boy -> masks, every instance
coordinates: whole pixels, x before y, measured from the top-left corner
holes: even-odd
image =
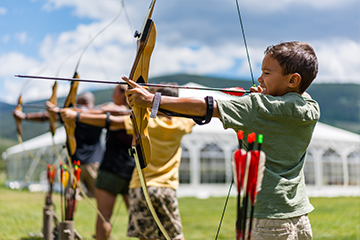
[[[217,117],[222,121],[224,128],[231,128],[236,131],[243,130],[246,136],[250,133],[263,134],[265,140],[261,148],[267,156],[262,189],[257,196],[252,230],[252,239],[312,239],[312,233],[310,223],[307,214],[313,210],[305,191],[305,184],[303,170],[306,152],[311,139],[314,128],[320,116],[320,111],[317,102],[311,99],[309,95],[304,93],[316,76],[318,71],[318,62],[313,48],[308,44],[301,42],[285,42],[269,47],[265,50],[265,56],[262,63],[262,74],[258,79],[260,86],[251,89],[255,93],[233,100],[217,100],[212,102],[207,99],[161,97],[160,108],[169,111],[198,117],[203,116],[205,123],[212,117]],[[125,77],[122,78],[134,88],[126,92],[130,106],[152,107],[153,95]]]

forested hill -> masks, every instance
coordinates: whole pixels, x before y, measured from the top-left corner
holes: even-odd
[[[360,84],[318,84],[314,83],[307,91],[319,104],[321,109],[321,116],[320,121],[334,126],[360,134]],[[240,86],[247,90],[252,85],[250,81],[245,81],[190,75],[172,75],[149,79],[151,83],[174,82],[183,85],[189,82],[193,82],[210,87],[223,88]],[[12,111],[15,106],[0,102],[0,139],[7,139],[16,140],[15,125],[12,116]],[[24,140],[28,139],[48,131],[48,123],[38,124],[40,123],[31,123],[23,122],[24,136]],[[111,101],[112,89],[94,91],[96,98],[96,104],[100,104],[106,102]],[[25,108],[24,112],[39,111],[39,109],[35,109]],[[44,104],[45,99],[41,101],[37,101],[30,104]],[[65,100],[63,97],[58,100],[60,107]]]

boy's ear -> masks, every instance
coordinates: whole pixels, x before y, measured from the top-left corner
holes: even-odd
[[[292,73],[294,74],[291,74],[288,84],[288,85],[290,88],[294,88],[299,87],[301,82],[301,78],[300,74],[296,73]]]

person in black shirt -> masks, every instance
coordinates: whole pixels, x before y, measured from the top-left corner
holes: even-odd
[[[80,162],[81,173],[80,180],[86,187],[86,194],[90,197],[95,197],[95,180],[97,177],[97,173],[104,151],[103,147],[101,146],[100,139],[102,128],[82,123],[76,123],[75,136],[77,147],[72,159]],[[22,120],[37,121],[49,121],[49,113],[46,111],[42,112],[24,113],[16,110],[12,114],[17,118]],[[85,92],[77,97],[77,107],[83,111],[89,111],[94,109],[95,99],[94,95],[90,92]],[[61,110],[57,107],[55,107],[50,110],[58,113]]]
[[[95,114],[83,112],[78,116],[79,122],[107,128],[107,136],[105,152],[98,172],[98,176],[96,180],[96,193],[97,207],[107,222],[103,222],[99,216],[97,217],[96,230],[96,240],[103,240],[108,239],[111,229],[110,219],[112,215],[115,202],[118,194],[122,195],[125,204],[128,210],[129,204],[128,190],[132,174],[135,167],[135,160],[129,155],[128,150],[131,146],[132,142],[132,135],[128,135],[125,129],[118,130],[118,128],[114,128],[110,123],[114,115],[125,115],[130,113],[128,105],[125,97],[126,85],[118,85],[114,90],[112,97],[114,102],[99,107],[104,111],[112,114]],[[62,119],[74,119],[77,113],[71,109],[62,109],[61,113]]]

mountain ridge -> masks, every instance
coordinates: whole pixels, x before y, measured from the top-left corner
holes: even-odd
[[[348,83],[344,84],[332,83],[318,83],[314,82],[307,91],[320,105],[321,113],[320,121],[324,123],[350,131],[355,133],[360,134],[360,84]],[[235,87],[239,86],[245,89],[249,89],[252,85],[251,81],[246,80],[226,79],[215,77],[210,77],[197,75],[179,74],[156,77],[149,79],[150,83],[175,82],[181,85],[191,82],[206,86],[207,87],[220,88]],[[12,140],[16,140],[15,127],[12,115],[15,105],[0,102],[0,138]],[[48,123],[32,123],[24,121],[23,126],[24,132],[23,136],[24,140],[31,138],[48,131]],[[96,105],[106,102],[112,101],[111,98],[113,88],[97,90],[92,91],[96,99]],[[24,108],[24,112],[29,112],[33,111],[37,112],[41,109],[29,108]],[[34,104],[44,103],[47,99],[27,103]],[[65,97],[58,99],[59,104],[65,100]]]

